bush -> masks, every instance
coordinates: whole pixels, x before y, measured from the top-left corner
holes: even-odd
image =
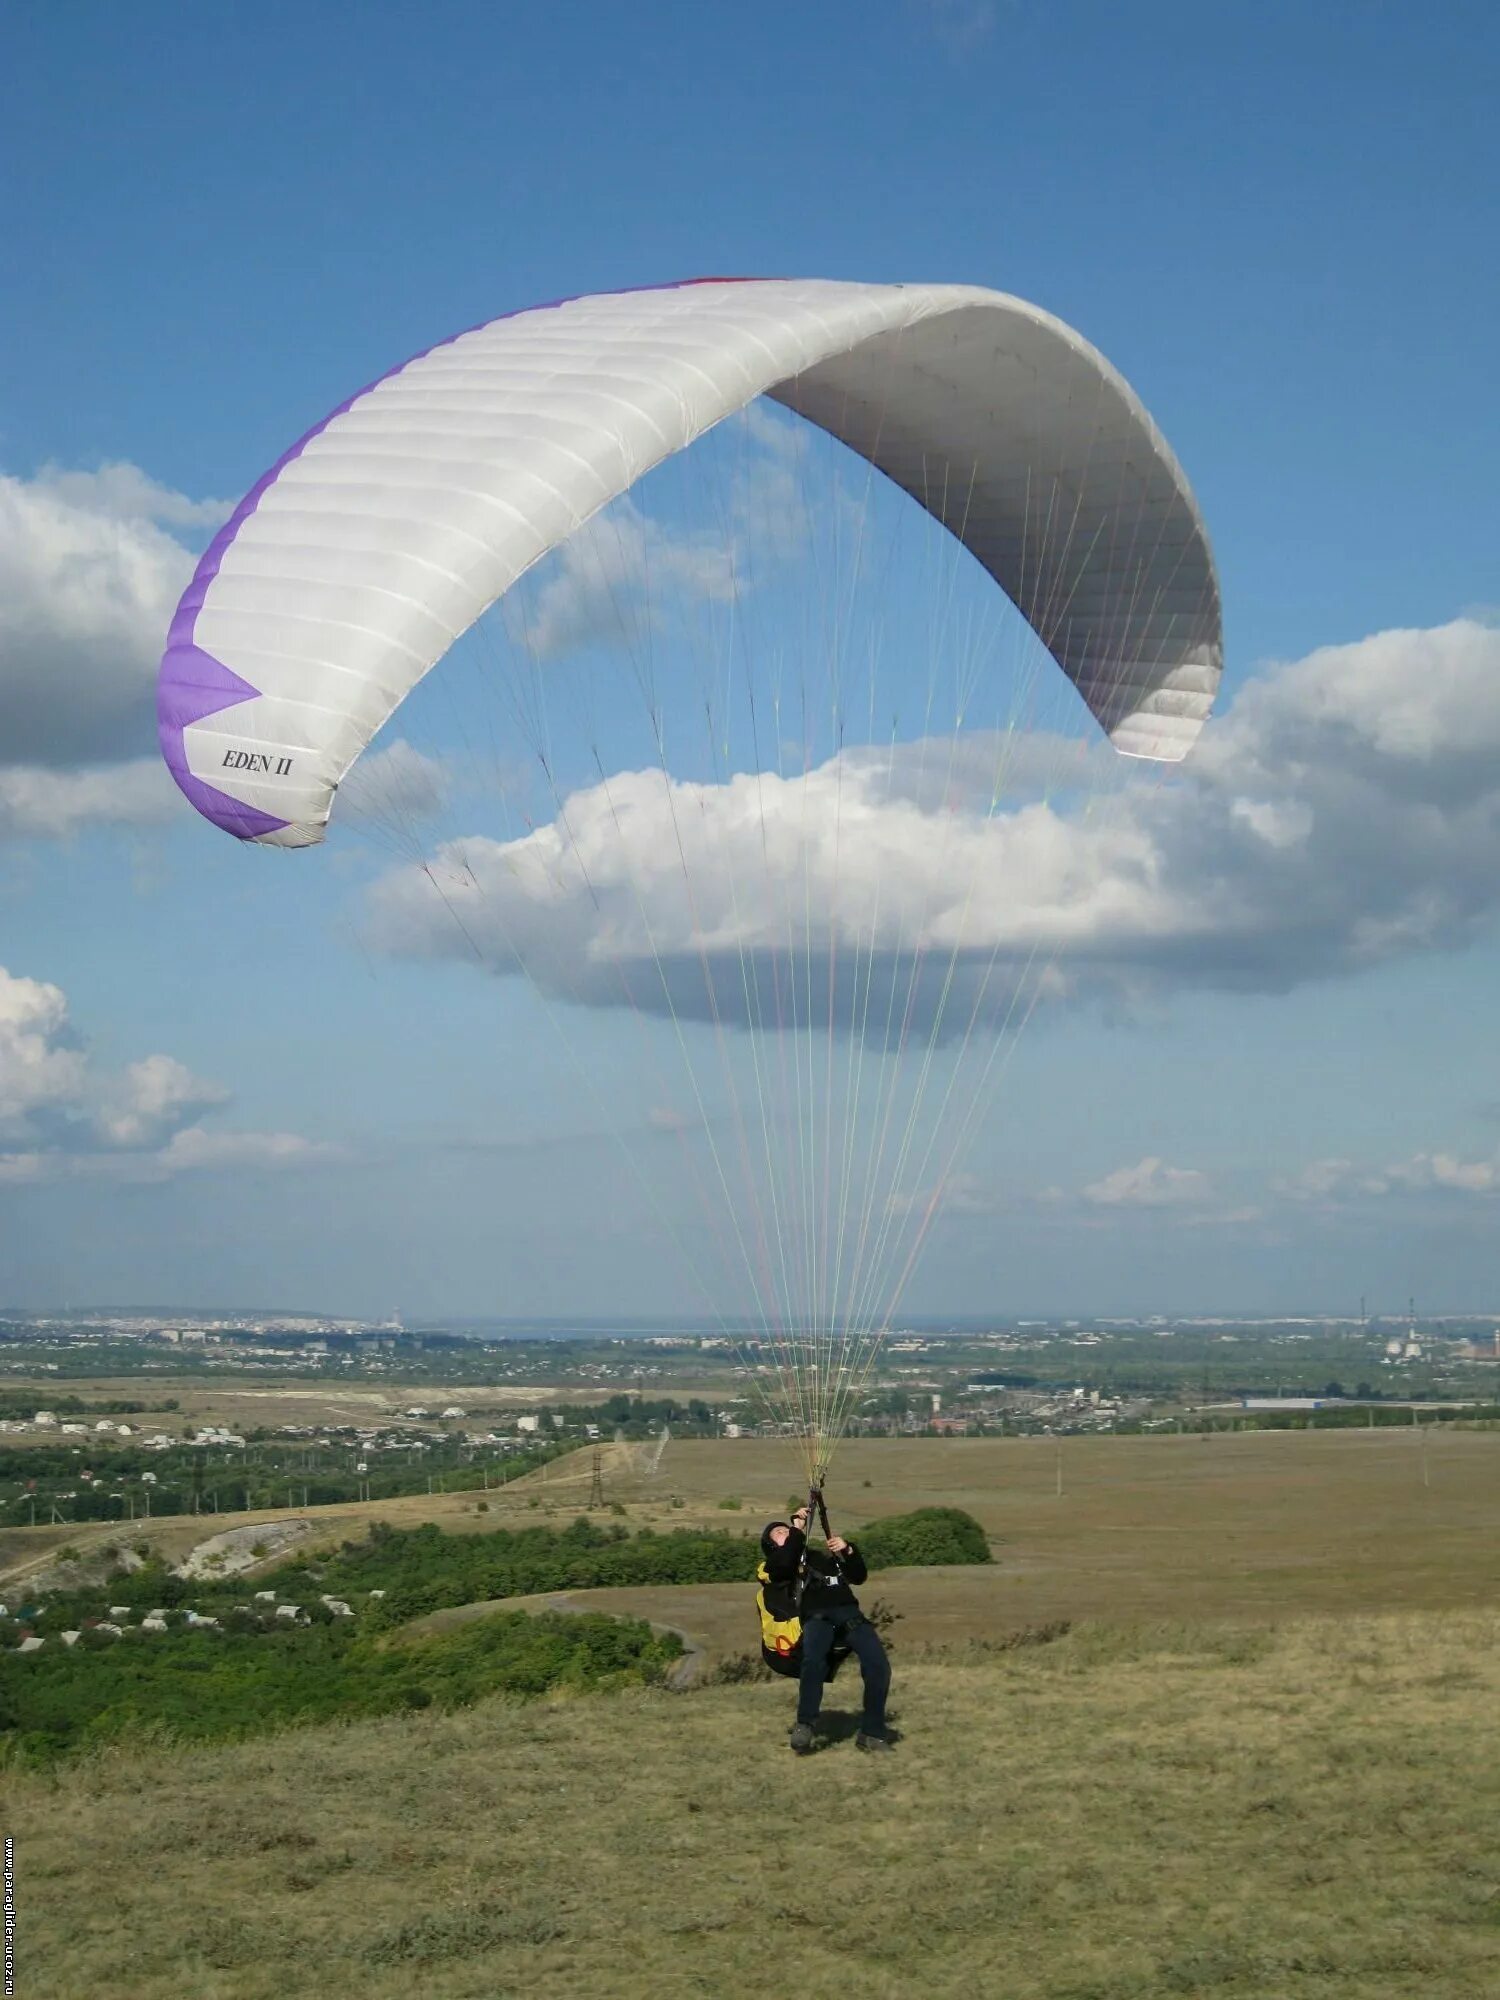
[[[963,1510],[939,1507],[919,1509],[907,1515],[888,1517],[871,1524],[857,1539],[860,1550],[871,1570],[899,1566],[925,1566],[959,1564],[988,1564],[992,1559],[987,1535],[979,1523]]]
[[[741,1511],[742,1501],[738,1496],[725,1496],[716,1503],[720,1510]]]

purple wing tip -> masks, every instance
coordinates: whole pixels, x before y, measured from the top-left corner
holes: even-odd
[[[162,755],[180,790],[200,814],[239,839],[251,841],[288,826],[289,822],[247,805],[195,776],[187,765],[183,730],[209,715],[258,696],[260,691],[184,636],[177,636],[184,612],[180,609],[161,669],[158,684],[158,729]]]

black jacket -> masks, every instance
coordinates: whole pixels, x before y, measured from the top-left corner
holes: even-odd
[[[823,1550],[807,1550],[805,1534],[791,1526],[785,1542],[778,1546],[769,1540],[769,1528],[762,1538],[762,1553],[769,1580],[766,1603],[773,1605],[772,1592],[794,1594],[806,1553],[799,1610],[804,1620],[826,1612],[836,1616],[860,1610],[851,1585],[863,1585],[869,1573],[861,1554],[851,1543],[839,1556]]]

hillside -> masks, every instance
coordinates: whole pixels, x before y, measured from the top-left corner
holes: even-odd
[[[1500,1696],[1500,1615],[1458,1611],[1242,1628],[1081,1626],[1059,1639],[927,1655],[897,1643],[897,1755],[868,1761],[846,1739],[800,1763],[784,1749],[790,1698],[779,1685],[735,1685],[383,1719],[182,1754],[109,1753],[58,1773],[11,1779],[9,1822],[17,1837],[17,1993],[65,1997],[102,1989],[137,2000],[265,2000],[307,1990],[459,2000],[597,1993],[624,2000],[779,1989],[821,1996],[995,1995],[1001,2000],[1157,2000],[1162,1997],[1470,2000],[1500,1988],[1500,1777],[1492,1724]]]
[[[1309,1612],[1484,1606],[1500,1592],[1500,1429],[1453,1427],[1439,1433],[1349,1430],[1077,1439],[911,1439],[850,1442],[839,1452],[830,1497],[836,1524],[846,1529],[925,1505],[956,1506],[972,1514],[995,1539],[1003,1570],[1001,1623],[1069,1617],[1276,1616],[1293,1607]],[[308,1551],[364,1537],[375,1520],[406,1529],[429,1520],[457,1533],[537,1520],[563,1525],[584,1510],[591,1485],[591,1454],[584,1450],[491,1493],[435,1494],[303,1510],[174,1517],[145,1524],[23,1528],[0,1531],[0,1592],[9,1597],[52,1569],[63,1546],[99,1551],[122,1542],[149,1544],[175,1564],[217,1532],[276,1522],[306,1523]],[[785,1509],[800,1477],[790,1443],[673,1440],[654,1474],[641,1469],[631,1448],[606,1447],[605,1490],[633,1527],[748,1529]],[[971,1615],[986,1628],[998,1578],[978,1582]]]

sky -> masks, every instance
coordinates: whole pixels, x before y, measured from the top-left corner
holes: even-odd
[[[703,1199],[750,1056],[689,1021],[691,1074],[661,1088],[675,1030],[584,990],[601,952],[597,905],[576,892],[542,908],[550,986],[488,972],[435,938],[402,900],[410,858],[359,840],[298,857],[244,851],[184,808],[154,759],[153,676],[173,606],[213,528],[288,444],[360,386],[451,332],[538,301],[707,273],[962,281],[1022,295],[1082,330],[1135,385],[1193,480],[1222,572],[1228,668],[1219,708],[1183,785],[1119,795],[1103,841],[1062,814],[1057,877],[1089,889],[1058,988],[1004,1055],[901,1302],[911,1314],[1264,1311],[1500,1310],[1500,509],[1496,506],[1500,23],[1473,5],[1099,5],[877,0],[862,8],[721,8],[331,4],[203,10],[77,3],[12,19],[0,145],[5,157],[0,524],[0,1305],[277,1305],[351,1314],[644,1316],[754,1311],[735,1283],[735,1182]],[[723,596],[689,480],[640,497],[629,528],[708,607]],[[556,623],[548,657],[606,672],[576,551],[532,593]],[[441,668],[401,726],[407,803],[454,747]],[[569,786],[608,866],[610,813],[577,742]],[[423,832],[431,842],[475,836],[475,801],[458,789]],[[931,1188],[914,1158],[881,1213],[918,1215]],[[942,867],[919,839],[892,846],[891,881]],[[609,774],[632,769],[626,719],[602,722]],[[764,502],[785,436],[750,436]],[[688,963],[693,925],[665,899],[662,934]],[[663,835],[643,810],[637,862],[646,869]],[[796,598],[795,554],[766,603]],[[732,824],[731,790],[700,801]]]

